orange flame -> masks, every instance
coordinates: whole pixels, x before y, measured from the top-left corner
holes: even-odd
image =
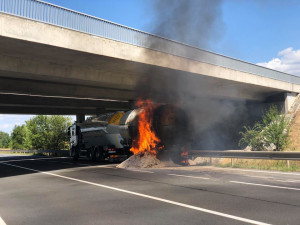
[[[131,151],[135,154],[139,153],[148,152],[154,155],[156,155],[157,146],[160,142],[160,140],[156,135],[153,129],[152,124],[153,112],[155,108],[155,107],[151,100],[149,99],[145,99],[147,100],[140,100],[136,103],[137,107],[141,108],[141,113],[139,114],[138,123],[138,133],[137,137],[133,140],[131,149],[129,150]]]
[[[181,155],[181,164],[186,165],[190,164],[188,162],[188,151],[186,147],[183,147],[182,151],[180,155]]]

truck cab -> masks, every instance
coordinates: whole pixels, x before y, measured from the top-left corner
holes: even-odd
[[[70,139],[70,146],[71,148],[77,146],[78,142],[78,136],[76,130],[76,124],[73,124],[73,125],[69,127],[68,132]]]
[[[87,158],[91,161],[101,161],[118,162],[126,160],[130,156],[129,146],[125,145],[124,139],[121,136],[118,128],[115,124],[106,122],[101,117],[101,120],[92,118],[88,120],[81,123],[76,122],[68,128],[68,134],[70,138],[70,155],[75,162],[80,158]]]

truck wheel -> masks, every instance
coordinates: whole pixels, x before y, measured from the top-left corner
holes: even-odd
[[[100,161],[100,152],[98,146],[95,150],[95,159],[96,161]]]
[[[92,159],[92,151],[93,150],[89,149],[87,151],[87,157],[90,162]]]
[[[71,151],[71,156],[73,161],[78,161],[79,157],[78,152],[75,148],[72,148]]]
[[[95,162],[96,161],[95,148],[91,148],[89,151],[89,156],[88,156],[90,161]]]
[[[100,146],[102,147],[99,147],[100,157],[100,162],[105,162],[105,156],[104,151],[104,147]]]

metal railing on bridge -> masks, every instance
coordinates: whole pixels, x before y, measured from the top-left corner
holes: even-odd
[[[291,83],[300,84],[300,77],[269,69],[253,64],[245,62],[197,48],[186,44],[171,40],[148,33],[108,21],[59,6],[38,0],[0,0],[0,12],[33,20],[85,33],[110,39],[130,44],[163,52],[174,55],[199,61],[206,63],[249,73]]]

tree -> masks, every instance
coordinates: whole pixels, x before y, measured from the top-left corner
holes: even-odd
[[[287,147],[289,143],[288,135],[289,129],[289,123],[285,116],[280,114],[276,106],[271,106],[264,114],[261,122],[257,122],[253,127],[244,127],[245,131],[241,132],[240,133],[242,137],[239,142],[240,146],[246,145],[250,147],[255,151],[260,150],[264,150],[268,148],[274,149],[274,151],[280,151]]]
[[[30,140],[33,148],[38,150],[40,149],[45,150],[49,149],[54,150],[64,149],[65,144],[68,140],[67,132],[67,128],[71,125],[71,118],[62,116],[49,116],[39,115],[32,118],[26,122],[27,127],[30,134]]]
[[[0,148],[8,148],[10,144],[10,137],[8,133],[0,131]]]
[[[27,127],[26,129],[26,125],[23,125],[19,126],[15,126],[12,132],[11,137],[11,141],[12,149],[30,149],[31,147],[30,141],[28,137],[29,137]]]
[[[49,120],[48,116],[40,115],[39,115],[29,119],[31,120],[26,121],[26,125],[29,132],[30,133],[29,138],[31,142],[33,149],[40,150],[45,150],[49,148],[50,142],[49,136],[50,128]]]
[[[68,127],[71,126],[71,119],[70,117],[58,116],[51,116],[50,119],[50,131],[51,149],[57,150],[64,149],[65,147],[65,142],[69,142],[69,138],[67,132]]]

